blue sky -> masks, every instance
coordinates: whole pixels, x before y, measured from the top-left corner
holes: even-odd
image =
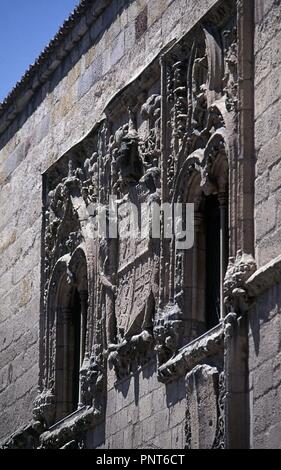
[[[67,18],[74,8],[79,2],[79,0],[0,0],[0,103],[4,99],[9,92],[26,71],[30,64],[34,62],[36,58],[56,33],[63,22]]]

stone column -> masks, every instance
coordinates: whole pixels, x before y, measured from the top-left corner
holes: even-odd
[[[255,177],[255,152],[254,97],[254,18],[255,2],[247,0],[238,0],[238,64],[239,86],[239,147],[238,170],[239,187],[238,202],[240,207],[239,212],[239,219],[237,223],[238,230],[240,230],[239,243],[239,248],[246,254],[255,256],[254,211]]]
[[[164,56],[161,56],[160,60],[161,70],[161,95],[162,99],[161,104],[161,204],[168,202],[169,196],[168,197],[167,172],[167,161],[168,157],[167,152],[167,65]],[[164,234],[164,216],[162,211],[161,216],[161,225],[160,270],[159,308],[163,309],[166,303],[169,299],[169,290],[170,270],[169,259],[171,255],[170,252],[170,245],[169,240],[165,239]]]
[[[83,291],[79,292],[80,297],[81,309],[80,331],[80,369],[82,368],[85,355],[86,338],[87,328],[87,322],[88,300],[88,292],[86,291]],[[81,400],[81,384],[79,381],[79,406],[80,408]]]
[[[219,201],[220,213],[220,318],[222,321],[225,315],[224,298],[224,281],[226,270],[227,256],[227,252],[226,248],[227,244],[227,197],[226,193],[220,193],[218,197]]]
[[[71,400],[69,396],[71,389],[72,391],[72,386],[70,382],[69,365],[69,340],[70,342],[69,333],[69,326],[71,319],[71,313],[72,315],[71,309],[67,308],[62,308],[61,312],[62,316],[63,343],[63,371],[61,375],[62,384],[62,392],[63,406],[62,413],[65,414],[69,413],[68,406]],[[55,378],[58,380],[58,377]]]
[[[200,270],[199,261],[200,257],[199,256],[199,235],[203,219],[203,217],[200,211],[196,209],[194,216],[194,241],[192,261],[192,337],[195,338],[198,336],[198,330],[197,326],[198,318],[198,293],[199,295],[198,286],[198,267]],[[200,317],[200,321],[202,320]]]
[[[236,314],[232,313],[225,318],[225,335],[224,344],[225,350],[224,354],[225,382],[226,393],[225,404],[225,409],[226,449],[249,449],[250,443],[250,413],[249,409],[248,364],[248,325],[247,318],[238,318]]]

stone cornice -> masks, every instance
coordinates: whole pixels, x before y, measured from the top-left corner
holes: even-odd
[[[38,422],[33,421],[16,432],[7,439],[0,443],[0,449],[38,448],[49,449],[62,447],[76,438],[82,433],[91,429],[102,421],[104,418],[103,414],[99,411],[89,407],[83,407],[50,428],[44,432],[43,426]]]
[[[0,450],[24,449],[31,447],[37,447],[39,444],[39,438],[42,431],[41,429],[35,426],[33,421],[20,428],[14,433],[10,436],[0,442]]]
[[[62,26],[56,35],[40,55],[33,65],[31,65],[22,78],[15,86],[2,103],[0,103],[0,134],[4,132],[9,126],[20,112],[25,108],[39,88],[46,82],[80,40],[103,12],[110,3],[110,0],[81,0],[79,4]]]
[[[86,431],[88,431],[94,427],[103,419],[103,415],[100,411],[85,407],[82,409],[77,411],[60,422],[53,426],[47,431],[41,435],[40,440],[41,445],[40,448],[46,449],[57,448],[61,448],[69,442],[75,439],[77,436]]]
[[[224,345],[224,334],[225,328],[224,323],[221,323],[202,336],[183,348],[181,350],[178,354],[163,365],[158,370],[158,377],[161,382],[168,383],[179,377],[185,376],[189,372],[203,360],[210,356],[215,355],[223,351]]]
[[[254,298],[260,296],[276,284],[281,282],[281,255],[280,255],[264,266],[258,269],[249,279],[246,284],[247,286],[247,290],[249,297]]]

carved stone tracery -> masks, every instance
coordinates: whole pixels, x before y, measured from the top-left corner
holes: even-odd
[[[107,275],[107,280],[102,280],[103,285],[107,285],[108,295],[112,295],[112,303],[111,326],[114,322],[114,327],[107,326],[107,354],[110,364],[114,366],[118,379],[126,376],[136,368],[144,364],[149,358],[153,350],[154,343],[152,334],[154,314],[158,299],[158,255],[157,241],[152,240],[150,236],[142,238],[138,221],[131,218],[130,204],[137,208],[139,220],[143,204],[148,210],[147,218],[148,232],[150,232],[151,219],[150,207],[153,202],[159,201],[159,171],[158,167],[159,151],[159,95],[152,95],[141,107],[139,111],[144,120],[149,122],[146,136],[141,139],[136,128],[135,116],[130,108],[128,114],[129,122],[117,131],[111,141],[115,143],[116,167],[118,178],[113,190],[118,198],[118,213],[120,217],[120,230],[126,233],[135,227],[137,231],[136,238],[124,237],[111,242],[115,247],[115,251],[118,261],[115,265],[114,283],[111,287],[111,281]],[[108,254],[112,258],[112,248]]]
[[[70,151],[47,172],[44,205],[44,273],[43,278],[44,298],[40,395],[35,405],[35,418],[50,426],[56,418],[57,305],[54,300],[58,298],[61,282],[70,297],[73,288],[79,288],[79,270],[74,261],[80,249],[83,254],[87,275],[87,332],[80,372],[80,405],[102,414],[106,367],[106,360],[115,369],[117,380],[123,379],[157,355],[160,379],[163,366],[176,356],[181,348],[206,331],[206,326],[199,314],[198,294],[192,294],[191,308],[186,302],[186,272],[190,254],[176,249],[176,239],[165,240],[162,232],[160,240],[141,237],[140,226],[137,238],[111,237],[108,231],[99,239],[92,236],[98,229],[96,204],[103,205],[107,223],[115,216],[110,211],[110,197],[114,195],[122,229],[129,230],[133,222],[130,213],[130,203],[135,204],[139,214],[143,203],[149,210],[154,203],[195,203],[196,244],[204,227],[203,207],[205,198],[211,195],[217,196],[221,211],[232,205],[229,195],[230,173],[237,158],[237,115],[238,111],[237,36],[235,15],[227,0],[217,15],[213,14],[178,42],[161,58],[163,91],[160,95],[159,64],[151,66],[157,71],[154,81],[142,77],[111,102],[105,112],[106,117],[83,142]],[[227,309],[232,310],[241,305],[241,297],[245,298],[245,284],[255,269],[254,260],[244,259],[239,253],[236,264],[231,257],[224,285]],[[220,343],[213,350],[209,343],[200,353],[200,357],[221,353]],[[217,432],[215,446],[221,446],[221,427]],[[151,215],[148,210],[148,227],[151,232]],[[65,300],[62,306],[67,317],[67,304]],[[223,414],[221,401],[219,397],[219,413]]]
[[[188,35],[173,46],[162,58],[162,79],[164,86],[163,105],[165,109],[166,122],[162,122],[164,152],[162,159],[163,188],[162,195],[163,202],[195,203],[195,220],[202,220],[202,203],[207,195],[217,195],[222,212],[225,216],[229,199],[228,193],[229,189],[230,171],[237,156],[236,148],[234,144],[237,131],[237,36],[235,15],[229,15],[229,4],[227,1],[217,13],[215,24],[211,18],[196,28],[193,35]],[[187,320],[195,314],[187,311],[185,301],[185,275],[187,254],[177,250],[175,240],[167,241],[161,240],[162,271],[165,275],[160,301],[161,306],[156,316],[154,329],[160,365],[164,363],[187,341],[201,334],[202,322],[197,325],[191,319],[190,333],[186,332]],[[221,302],[223,305],[223,280],[221,280]],[[195,298],[193,298],[193,311],[195,311]],[[199,230],[203,230],[202,221]],[[221,264],[225,264],[224,257]]]

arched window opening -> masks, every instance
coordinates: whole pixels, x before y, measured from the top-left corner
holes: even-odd
[[[76,288],[74,291],[73,300],[71,308],[70,338],[70,342],[69,346],[70,352],[70,375],[72,372],[72,383],[71,412],[73,412],[78,408],[79,402],[79,378],[81,363],[81,354],[80,356],[81,348],[81,300],[78,292]]]
[[[57,323],[56,336],[56,365],[55,378],[56,400],[56,423],[74,412],[81,406],[81,395],[80,372],[85,357],[86,347],[87,325],[88,295],[86,277],[84,275],[84,282],[75,282],[69,284],[69,280],[65,273],[60,283],[56,312]]]
[[[212,190],[206,196],[201,185],[200,176],[196,173],[191,177],[185,201],[194,204],[194,247],[184,253],[184,269],[183,292],[185,319],[185,332],[183,340],[184,344],[200,336],[217,325],[223,318],[225,314],[224,303],[224,280],[227,269],[229,254],[228,202],[228,196],[227,183],[222,187],[224,191],[218,191],[216,185],[212,186]]]
[[[205,202],[204,214],[205,226],[205,265],[206,287],[205,301],[206,317],[206,325],[207,329],[211,329],[219,323],[221,317],[220,294],[221,287],[220,270],[221,261],[220,244],[220,208],[218,198],[215,194],[210,196],[206,197]]]

